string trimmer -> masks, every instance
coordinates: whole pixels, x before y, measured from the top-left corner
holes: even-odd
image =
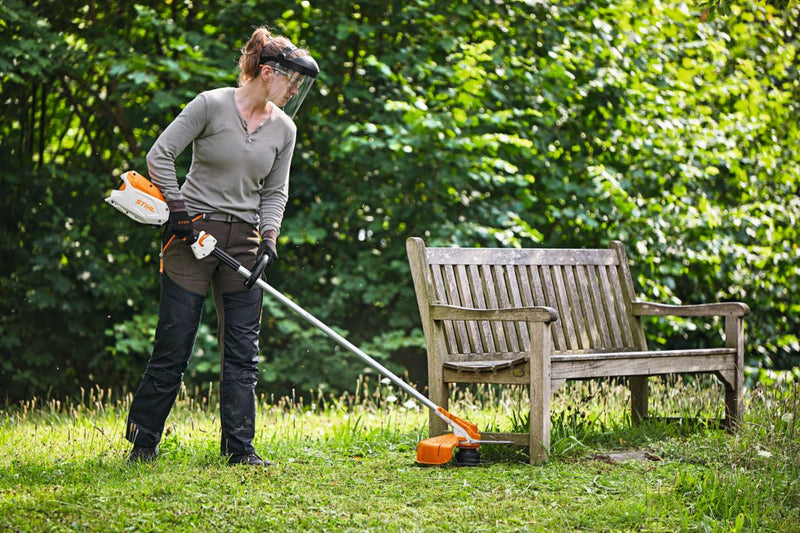
[[[272,297],[291,309],[349,351],[356,355],[411,396],[431,410],[452,428],[452,433],[422,440],[418,443],[416,463],[440,466],[451,461],[455,447],[459,449],[456,459],[458,465],[474,465],[479,463],[478,447],[483,443],[508,444],[504,441],[482,441],[476,425],[452,414],[439,406],[293,301],[261,279],[254,282]],[[166,202],[158,189],[143,176],[132,170],[123,174],[121,183],[105,201],[138,222],[153,225],[160,225],[166,222],[169,212]],[[191,245],[195,258],[201,259],[211,255],[238,273],[247,281],[252,273],[230,255],[216,246],[216,238],[202,230]]]

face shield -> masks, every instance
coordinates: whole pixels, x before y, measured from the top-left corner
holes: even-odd
[[[293,120],[319,73],[318,65],[310,55],[290,57],[297,48],[292,46],[285,49],[276,56],[262,56],[259,63],[263,65],[273,62],[277,65],[271,65],[278,76],[286,76],[290,85],[290,98],[281,108]]]

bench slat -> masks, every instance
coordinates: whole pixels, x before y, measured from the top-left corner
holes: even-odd
[[[497,291],[495,277],[493,273],[493,267],[490,265],[480,265],[481,275],[484,282],[485,295],[487,307],[496,309],[499,308],[499,302],[497,296]],[[508,350],[508,346],[505,337],[505,323],[500,321],[496,321],[491,323],[493,335],[493,344],[496,350],[500,352],[504,352]]]
[[[666,350],[651,350],[639,351],[635,350],[629,351],[601,353],[569,354],[559,354],[551,356],[551,363],[556,364],[564,362],[577,362],[622,359],[652,358],[685,356],[702,357],[716,355],[730,355],[735,353],[735,349],[723,347],[723,348],[688,349]]]
[[[708,369],[710,363],[714,369],[719,368],[719,357],[728,357],[735,354],[735,349],[727,348],[663,350],[659,351],[641,351],[556,355],[551,356],[551,368],[554,376],[563,378],[565,373],[569,373],[573,378],[580,377],[576,368],[583,364],[588,368],[612,367],[622,367],[621,374],[605,374],[606,376],[617,375],[630,375],[642,366],[641,360],[646,360],[646,366],[657,368],[675,368],[676,364],[673,360],[691,358],[700,360],[694,367]],[[446,361],[443,366],[453,370],[468,372],[495,372],[528,363],[528,356],[524,354],[495,353],[492,359],[484,360],[465,359]],[[679,370],[683,372],[692,372],[692,370]],[[472,354],[476,356],[487,354]],[[725,364],[722,368],[728,369]]]
[[[457,289],[462,306],[467,307],[475,307],[476,305],[474,301],[466,265],[456,265],[455,270],[457,285]],[[463,323],[467,333],[463,350],[482,351],[482,345],[480,333],[477,322],[473,321],[467,321]]]
[[[509,308],[513,307],[509,294],[508,279],[508,267],[503,265],[496,265],[496,271],[497,291],[501,308]],[[505,325],[505,338],[507,342],[508,350],[513,351],[520,351],[520,346],[518,340],[516,329],[516,324],[513,322],[507,322]]]
[[[489,371],[494,372],[507,369],[527,363],[527,356],[522,356],[512,359],[479,360],[463,361],[450,361],[443,363],[445,368],[462,371],[477,372]]]
[[[650,353],[647,357],[573,361],[569,360],[551,364],[551,379],[585,379],[597,377],[622,376],[638,376],[721,371],[732,371],[735,366],[731,354],[726,353],[699,357],[695,355],[674,355],[658,357]]]
[[[469,279],[470,292],[472,293],[472,299],[476,307],[484,309],[488,308],[484,292],[485,281],[481,274],[480,269],[478,265],[469,265],[467,268]],[[482,351],[493,352],[495,351],[494,335],[493,335],[490,322],[486,321],[482,321],[477,324],[481,332]]]
[[[454,304],[450,300],[449,294],[446,292],[447,286],[445,279],[444,267],[437,267],[432,269],[433,282],[437,301],[446,304]],[[459,351],[458,346],[456,328],[452,321],[445,321],[442,325],[444,329],[445,341],[448,351],[453,352]]]
[[[602,343],[598,348],[600,349],[612,347],[611,335],[608,321],[606,314],[604,299],[602,293],[596,268],[593,266],[586,265],[589,280],[592,302],[599,329],[602,339]]]
[[[603,308],[609,324],[609,329],[612,339],[612,347],[622,348],[626,345],[623,343],[622,334],[616,309],[615,295],[613,294],[607,270],[605,266],[600,266],[598,269],[598,276],[600,284],[600,293],[603,299]]]
[[[516,269],[515,265],[510,265],[505,268],[508,293],[510,306],[515,307],[524,306],[521,298]],[[524,351],[526,346],[525,339],[521,334],[516,323],[514,323],[513,334],[509,336],[512,340],[511,346],[513,351]]]
[[[599,334],[599,329],[596,318],[595,306],[592,300],[593,296],[589,288],[585,265],[578,265],[576,268],[576,283],[582,304],[583,314],[586,324],[586,330],[589,338],[585,349],[598,349],[603,346]]]
[[[633,313],[628,309],[626,309],[624,294],[620,282],[620,276],[619,267],[607,267],[610,272],[609,276],[611,281],[613,294],[614,294],[617,313],[621,327],[621,331],[623,339],[624,346],[636,346],[630,325],[630,317]]]
[[[514,273],[518,280],[519,300],[522,306],[534,306],[535,304],[532,295],[529,279],[527,273],[527,268],[524,266],[514,266],[513,269]],[[515,325],[519,334],[520,348],[525,351],[530,345],[530,338],[527,324],[518,321]]]
[[[550,270],[547,266],[543,266],[540,270],[545,297],[546,305],[555,309],[559,313],[559,317],[563,316],[562,306],[558,300],[554,286]],[[561,351],[569,349],[565,339],[562,320],[560,320],[552,326],[554,349]]]
[[[563,267],[555,265],[551,267],[552,269],[552,275],[558,297],[558,301],[562,303],[562,305],[559,316],[562,320],[565,339],[567,349],[574,350],[581,349],[577,336],[574,320],[574,305],[568,296],[568,291],[564,280]]]
[[[463,305],[458,289],[458,283],[456,275],[456,269],[459,265],[444,265],[445,278],[448,283],[447,289],[448,295],[448,300],[455,305]],[[458,349],[465,352],[470,351],[471,347],[465,321],[456,321],[453,324],[456,335]]]
[[[563,279],[568,290],[568,295],[572,303],[571,307],[573,311],[573,320],[575,328],[577,349],[590,349],[590,342],[587,330],[587,313],[584,306],[584,302],[579,293],[579,288],[577,280],[576,271],[577,267],[573,265],[563,267],[564,271]]]

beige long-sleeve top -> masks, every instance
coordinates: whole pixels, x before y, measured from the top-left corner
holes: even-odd
[[[275,106],[270,117],[253,132],[248,134],[246,122],[239,112],[234,99],[234,88],[229,87],[202,92],[191,101],[162,133],[147,154],[147,164],[150,177],[168,201],[183,200],[190,215],[205,213],[220,213],[229,214],[258,226],[263,236],[270,229],[279,232],[288,196],[290,166],[296,139],[296,126],[288,116]],[[183,184],[179,186],[176,174],[175,159],[192,143],[192,159],[190,169]]]

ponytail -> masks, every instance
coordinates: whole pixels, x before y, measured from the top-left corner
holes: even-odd
[[[291,42],[288,38],[281,36],[273,36],[268,28],[263,25],[255,29],[246,45],[241,50],[241,55],[238,63],[239,71],[238,82],[239,86],[243,86],[248,82],[259,75],[260,69],[260,57],[263,55],[275,56],[286,48],[292,46]]]

